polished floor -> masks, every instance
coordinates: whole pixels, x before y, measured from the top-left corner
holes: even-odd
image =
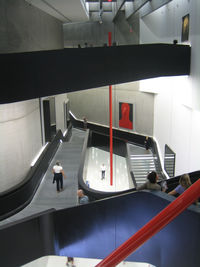
[[[23,267],[62,267],[66,266],[67,258],[62,256],[63,257],[53,256],[46,256],[48,257],[43,257],[39,259],[27,264],[22,266]],[[74,267],[94,267],[101,261],[100,259],[96,259],[78,258],[74,258]],[[116,266],[119,267],[156,267],[148,263],[137,262],[133,262],[123,261],[121,263]],[[71,265],[69,265],[69,267],[73,266]]]
[[[87,154],[83,177],[86,184],[88,184],[90,188],[101,191],[111,192],[127,190],[134,187],[132,180],[128,174],[127,167],[126,158],[117,155],[113,155],[113,179],[111,185],[110,176],[110,153],[95,147],[88,148]],[[103,163],[106,169],[105,172],[105,179],[102,179],[101,166]]]

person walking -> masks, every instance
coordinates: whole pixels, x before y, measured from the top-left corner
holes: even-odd
[[[101,166],[101,178],[102,180],[105,179],[106,165],[105,167],[104,162]]]
[[[57,191],[58,193],[62,191],[63,189],[63,175],[65,179],[66,177],[66,175],[64,173],[63,168],[60,163],[61,162],[57,161],[52,170],[53,174],[54,174],[53,183],[56,182]]]

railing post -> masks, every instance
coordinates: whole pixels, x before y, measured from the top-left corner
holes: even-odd
[[[110,184],[112,187],[113,183],[113,140],[112,123],[112,85],[109,85],[109,114],[110,128],[110,132],[109,130],[110,134]],[[110,47],[111,45],[111,32],[109,32],[108,35],[108,41]]]

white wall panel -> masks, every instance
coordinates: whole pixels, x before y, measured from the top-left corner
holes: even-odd
[[[63,134],[66,129],[65,130],[64,117],[64,103],[67,99],[67,94],[59,94],[61,95],[56,95],[55,98],[56,117],[56,126],[57,130],[60,129],[61,129],[61,130]]]
[[[200,112],[198,111],[193,111],[192,118],[191,130],[190,143],[189,160],[190,164],[189,171],[199,170],[200,168],[200,130]]]
[[[183,43],[191,44],[192,48],[191,61],[191,73],[189,77],[182,78],[168,78],[168,82],[164,80],[161,84],[155,83],[151,83],[151,88],[143,90],[145,91],[156,92],[154,112],[154,136],[158,141],[163,157],[164,151],[164,145],[168,144],[172,150],[176,153],[176,175],[182,174],[186,172],[191,172],[200,169],[199,164],[200,159],[199,152],[200,143],[199,139],[200,129],[199,125],[200,117],[200,67],[200,55],[199,51],[200,43],[200,30],[199,26],[200,20],[200,1],[178,0],[173,0],[168,4],[145,17],[141,20],[140,31],[141,43],[147,43],[166,42],[171,43],[176,38],[180,44],[181,41],[182,17],[190,13],[189,41]]]
[[[153,127],[154,105],[154,96],[153,94],[138,92],[138,85],[137,81],[132,83],[126,83],[113,86],[112,92],[113,96],[113,127],[118,128],[119,116],[119,102],[124,102],[131,103],[135,104],[135,131],[142,134],[147,135],[153,135]],[[70,101],[70,108],[77,118],[82,119],[84,115],[89,121],[105,125],[109,125],[109,91],[108,87],[100,87],[102,88],[97,88],[83,91],[79,92],[69,93],[68,97]]]

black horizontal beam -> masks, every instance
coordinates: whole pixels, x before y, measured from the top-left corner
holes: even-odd
[[[146,44],[144,45],[133,45],[105,47],[83,48],[71,48],[60,50],[43,51],[8,54],[0,54],[1,91],[0,96],[0,103],[7,103],[70,92],[110,85],[163,76],[189,75],[190,71],[190,46],[185,45],[163,44]]]

